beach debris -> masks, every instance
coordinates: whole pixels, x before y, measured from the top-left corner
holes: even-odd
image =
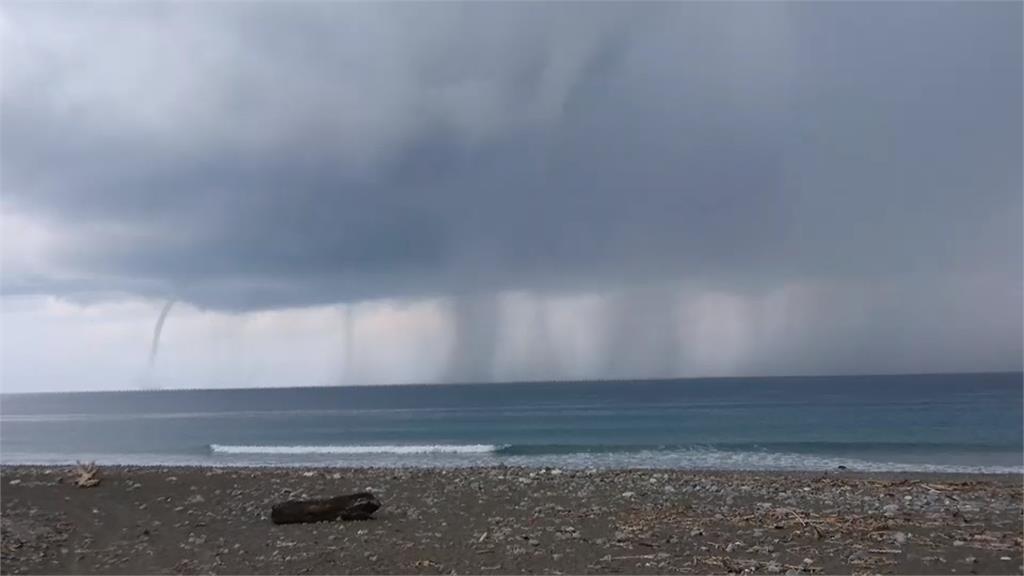
[[[360,492],[327,499],[292,500],[272,505],[271,519],[274,524],[301,523],[312,523],[339,519],[344,520],[366,520],[381,506],[379,499],[370,492]]]
[[[73,472],[76,476],[74,482],[76,486],[83,488],[97,486],[100,482],[98,475],[98,469],[94,461],[84,465],[80,462],[76,462],[76,470]]]

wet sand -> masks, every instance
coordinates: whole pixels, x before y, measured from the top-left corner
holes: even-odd
[[[19,467],[0,468],[0,573],[223,573],[413,573],[417,574],[596,573],[879,573],[1014,574],[1022,572],[1022,477],[909,474],[684,472],[680,471],[582,471],[500,468],[446,470],[372,469],[102,468],[99,486],[79,489],[69,480],[67,467]],[[277,525],[268,520],[272,503],[291,498],[331,496],[361,490],[374,491],[384,504],[371,521]]]

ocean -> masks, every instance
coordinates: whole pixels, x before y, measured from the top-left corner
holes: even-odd
[[[830,470],[842,465],[853,470],[1024,473],[1024,390],[1021,373],[984,374],[700,379],[641,381],[388,386],[19,394],[0,395],[0,464],[61,464],[93,460],[101,464],[232,466],[548,466],[566,468],[657,468],[753,470]]]

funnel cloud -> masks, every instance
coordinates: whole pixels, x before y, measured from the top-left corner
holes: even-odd
[[[169,313],[175,302],[172,298],[166,302],[160,312],[154,327],[147,368],[148,372],[144,380],[146,387],[155,388],[159,387],[156,380],[155,369],[159,346],[164,324]]]

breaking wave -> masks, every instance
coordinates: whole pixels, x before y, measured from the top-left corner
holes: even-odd
[[[640,468],[707,470],[833,470],[840,467],[868,472],[1021,473],[1024,467],[1007,462],[967,463],[954,458],[936,458],[940,463],[919,460],[910,454],[886,453],[876,454],[874,458],[842,453],[835,449],[816,454],[791,450],[793,445],[786,445],[790,450],[768,450],[747,445],[708,446],[704,445],[648,446],[464,444],[380,445],[229,445],[211,444],[208,453],[219,464],[274,465],[318,465],[425,467],[446,467],[506,465],[531,467],[550,466],[574,469],[589,468],[621,469]]]
[[[308,454],[416,454],[477,454],[498,452],[504,446],[481,444],[459,445],[338,445],[312,446],[308,445],[288,446],[248,446],[211,444],[210,448],[213,453],[232,454],[291,454],[295,455]]]

